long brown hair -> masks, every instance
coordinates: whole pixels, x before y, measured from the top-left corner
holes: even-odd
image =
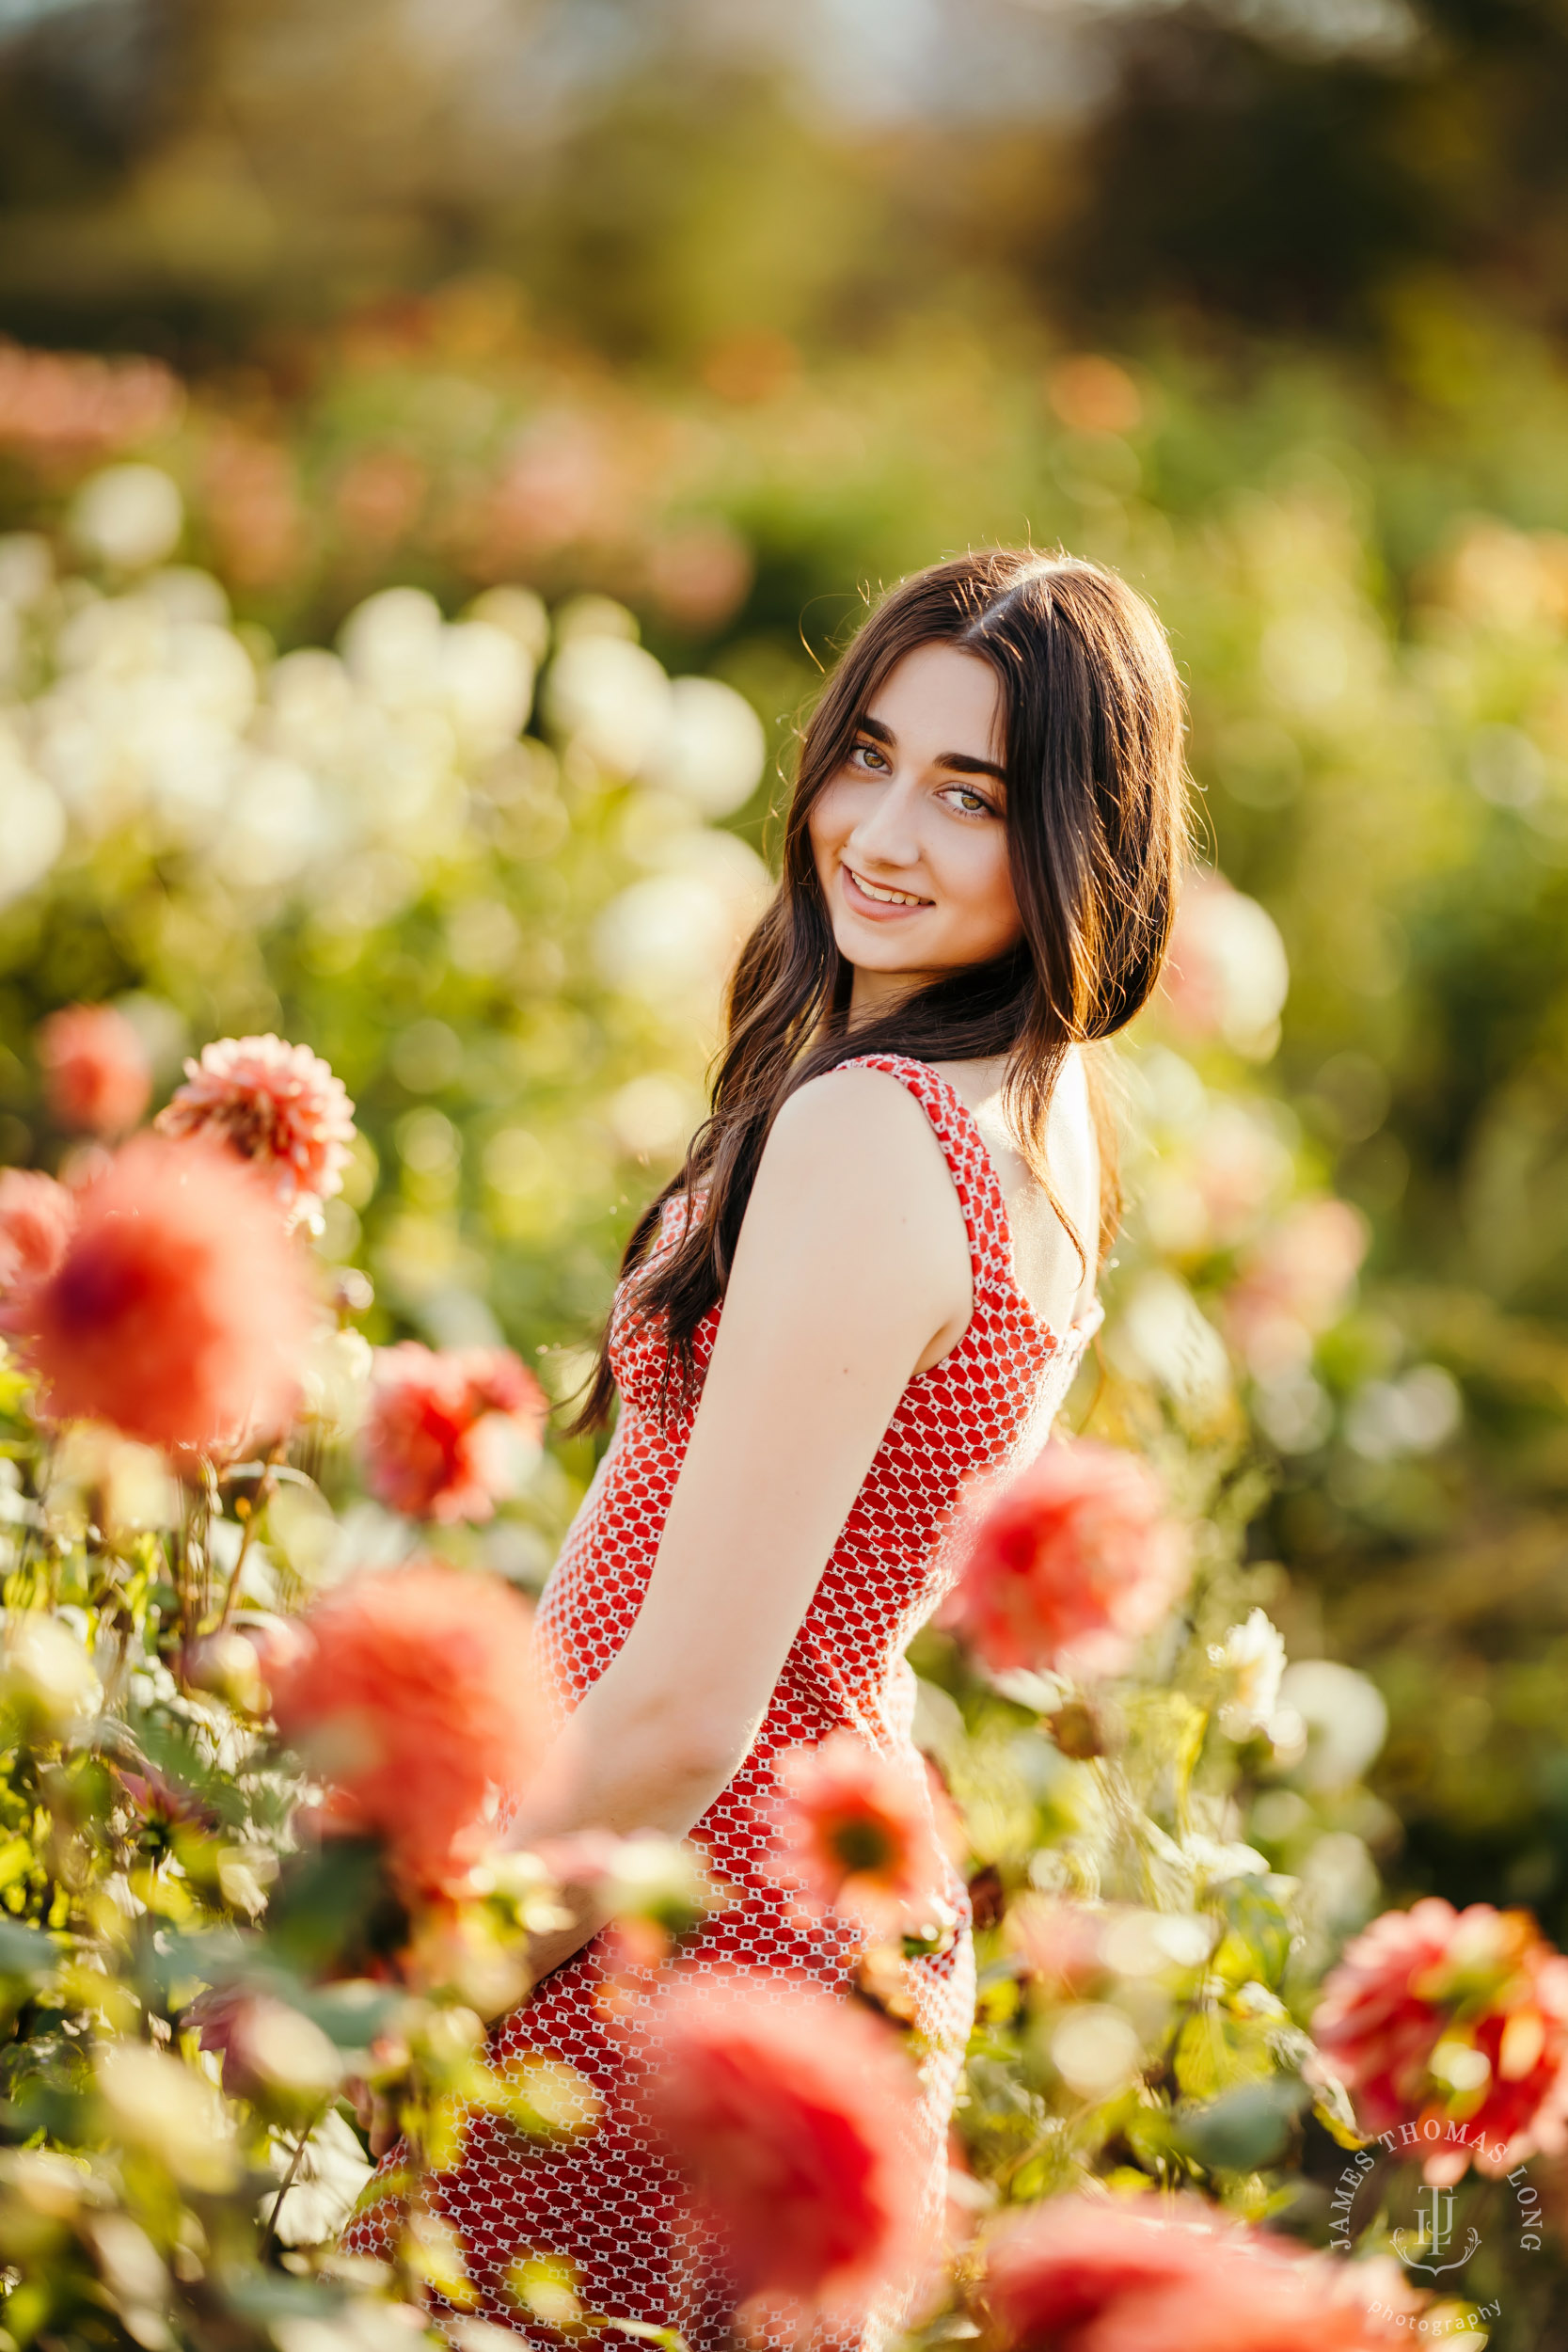
[[[1147,604],[1116,575],[1087,561],[1024,550],[986,550],[933,566],[902,581],[868,615],[832,674],[805,731],[786,821],[780,888],[741,950],[726,993],[726,1031],[708,1118],[692,1141],[683,1167],[639,1220],[624,1254],[624,1274],[642,1264],[668,1199],[681,1195],[687,1207],[680,1239],[638,1284],[637,1311],[664,1317],[669,1383],[689,1397],[694,1387],[693,1334],[722,1295],[756,1169],[774,1119],[788,1094],[850,1057],[893,1051],[929,1061],[1007,1057],[1003,1097],[1009,1123],[1042,1179],[1046,1112],[1068,1049],[1120,1030],[1153,991],[1167,944],[1186,827],[1183,696],[1164,633]],[[846,764],[871,701],[906,654],[936,642],[987,660],[1001,682],[1006,715],[1006,835],[1022,937],[1004,957],[943,975],[849,1030],[852,970],[836,946],[808,831],[813,803]],[[614,1396],[606,1336],[576,1430],[602,1424]],[[1113,1171],[1102,1192],[1101,1249],[1114,1233],[1120,1203]],[[691,1214],[696,1188],[706,1187],[705,1213]]]

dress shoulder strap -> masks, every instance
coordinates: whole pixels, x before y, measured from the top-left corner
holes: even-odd
[[[964,1217],[976,1285],[1015,1290],[1011,1231],[1005,1196],[993,1161],[974,1116],[953,1085],[929,1064],[909,1056],[873,1053],[848,1058],[835,1067],[875,1069],[895,1078],[920,1102],[945,1157]]]

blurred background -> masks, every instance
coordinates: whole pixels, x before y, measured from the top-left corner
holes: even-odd
[[[1355,1667],[1388,1708],[1326,1708],[1374,1792],[1332,1824],[1341,1927],[1387,1890],[1528,1903],[1568,1937],[1568,23],[1557,0],[0,0],[0,1157],[55,1166],[29,1037],[52,1006],[108,996],[139,1021],[167,1083],[209,1036],[277,1028],[327,1055],[358,1102],[366,1140],[324,1240],[375,1285],[366,1328],[452,1343],[502,1334],[569,1391],[629,1223],[696,1123],[722,965],[763,895],[780,771],[824,661],[879,583],[971,543],[1030,537],[1116,564],[1157,604],[1189,684],[1204,861],[1179,984],[1122,1059],[1136,1215],[1112,1275],[1111,1395],[1074,1406],[1218,1475],[1294,1658]],[[592,1464],[589,1448],[560,1443],[520,1508],[474,1543],[522,1581],[536,1581]],[[1250,1832],[1284,1867],[1332,1762],[1259,1812]]]

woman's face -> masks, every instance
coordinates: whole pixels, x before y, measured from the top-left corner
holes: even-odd
[[[811,841],[837,946],[854,971],[851,1014],[870,1012],[942,974],[989,961],[1016,945],[1022,927],[1009,874],[1006,827],[1005,711],[1000,681],[989,662],[948,644],[932,644],[914,649],[898,663],[869,705],[846,764],[816,798],[808,820]]]

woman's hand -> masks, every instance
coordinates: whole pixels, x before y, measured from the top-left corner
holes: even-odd
[[[343,2090],[353,2107],[357,2123],[366,2136],[372,2159],[378,2162],[399,2137],[392,2105],[384,2094],[373,2090],[361,2076],[350,2076],[344,2083]]]

